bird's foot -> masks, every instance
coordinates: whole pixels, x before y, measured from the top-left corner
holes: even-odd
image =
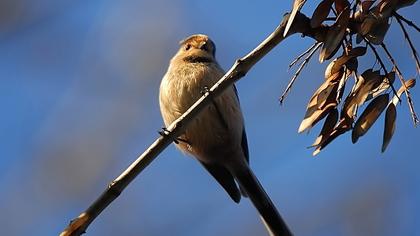
[[[210,91],[209,87],[208,86],[204,86],[202,90],[200,92],[201,95],[204,95]]]
[[[162,127],[162,130],[158,131],[159,134],[164,137],[165,137],[166,135],[167,137],[170,132],[166,127]],[[190,145],[190,144],[187,140],[180,138],[175,138],[174,141],[175,144],[179,144],[179,142],[182,142],[187,144]]]

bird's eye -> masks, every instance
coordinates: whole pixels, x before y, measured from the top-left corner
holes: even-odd
[[[203,50],[208,52],[209,50],[209,48],[207,42],[205,42],[201,44],[199,48]]]
[[[191,47],[190,43],[189,45],[188,43],[185,47],[185,50],[188,51]]]

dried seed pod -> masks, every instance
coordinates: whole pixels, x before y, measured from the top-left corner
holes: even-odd
[[[364,19],[360,27],[359,34],[365,37],[366,37],[367,40],[373,44],[378,45],[382,43],[387,32],[389,28],[390,24],[388,23],[389,17],[383,17],[370,13]]]
[[[330,81],[325,81],[317,90],[313,95],[308,103],[307,108],[304,119],[302,121],[298,130],[299,134],[300,133],[310,128],[323,118],[329,113],[331,109],[335,108],[338,104],[336,98],[337,94],[337,90],[339,83],[335,82],[331,83]]]
[[[355,92],[354,100],[352,101],[354,104],[359,106],[363,104],[366,100],[369,94],[373,91],[382,83],[384,78],[381,76],[379,70],[377,71],[373,71],[369,69],[362,73],[362,74],[359,78],[359,82]]]
[[[351,59],[364,55],[366,52],[367,47],[358,47],[351,49],[347,55],[345,54],[335,59],[328,65],[326,70],[325,73],[325,78],[327,79],[332,75],[336,73]]]
[[[396,124],[395,122],[396,120],[397,113],[395,105],[391,102],[388,106],[387,111],[386,109],[385,120],[383,138],[383,142],[381,150],[381,152],[384,152],[386,149],[391,140],[395,130]]]
[[[368,12],[371,6],[374,4],[375,0],[369,0],[361,2],[361,6],[362,12]]]
[[[345,34],[349,20],[350,14],[350,9],[346,8],[337,18],[336,22],[330,27],[328,31],[322,48],[320,53],[319,60],[321,63],[325,60],[329,59],[336,53]]]
[[[397,92],[397,95],[394,95],[394,96],[391,101],[396,106],[399,100],[398,98],[401,97],[402,93],[406,92],[405,91],[405,87],[408,89],[409,89],[415,86],[416,82],[416,80],[414,79],[410,79],[404,82],[405,86],[402,85]]]
[[[401,8],[413,5],[417,0],[399,0],[396,7],[396,10]]]
[[[324,124],[317,138],[312,145],[312,147],[318,146],[321,143],[327,138],[328,138],[334,129],[335,126],[338,120],[338,110],[336,109],[332,109],[328,114],[324,122]]]
[[[346,0],[335,0],[335,7],[337,14],[339,14],[345,9],[348,7],[350,7],[350,3]]]
[[[395,72],[393,71],[391,72],[390,72],[386,75],[384,77],[382,82],[377,88],[372,91],[371,92],[366,99],[366,101],[367,101],[374,98],[391,87],[395,80]]]
[[[320,151],[324,148],[336,138],[341,135],[345,133],[351,129],[351,124],[353,123],[353,119],[352,118],[344,117],[340,119],[340,120],[329,136],[325,137],[317,146],[313,153],[313,156],[317,155]]]
[[[322,23],[328,16],[330,12],[332,4],[333,4],[334,0],[324,0],[320,2],[313,13],[310,24],[312,28],[314,28],[319,27]]]
[[[380,16],[386,18],[386,17],[390,17],[393,11],[396,10],[397,5],[399,0],[383,0],[385,1],[381,1],[377,6],[379,9]]]
[[[374,99],[366,108],[362,114],[356,122],[353,128],[352,135],[352,143],[356,143],[358,139],[366,133],[375,122],[379,116],[387,106],[389,98],[389,94],[382,94]]]

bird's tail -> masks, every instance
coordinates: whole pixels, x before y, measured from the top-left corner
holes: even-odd
[[[241,168],[241,170],[234,173],[236,180],[245,191],[248,196],[259,213],[264,223],[267,228],[271,233],[271,235],[280,236],[292,235],[290,231],[278,212],[275,206],[250,168],[246,164],[246,168]]]

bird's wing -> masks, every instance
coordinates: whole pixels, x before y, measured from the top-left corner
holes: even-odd
[[[249,163],[249,151],[248,146],[247,137],[245,129],[245,127],[243,127],[242,138],[241,142],[241,146],[247,162]],[[238,103],[239,105],[240,103],[237,89],[235,85],[233,85],[233,87]]]

